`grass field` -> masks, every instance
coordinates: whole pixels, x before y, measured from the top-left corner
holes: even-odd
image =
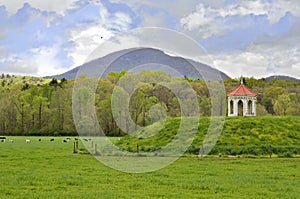
[[[55,138],[55,142],[50,142],[50,137],[42,137],[39,143],[37,137],[30,137],[31,142],[27,144],[24,137],[14,137],[14,143],[5,142],[0,144],[0,198],[300,198],[300,179],[299,172],[300,158],[229,158],[207,157],[200,160],[196,157],[183,157],[167,167],[158,171],[144,174],[129,174],[116,171],[103,165],[90,155],[80,154],[73,154],[73,142],[61,143],[62,138]]]
[[[265,117],[227,117],[221,134],[211,154],[218,155],[241,155],[245,154],[257,156],[268,156],[269,152],[271,152],[275,155],[284,156],[300,155],[300,117],[277,117],[267,116]],[[158,128],[156,123],[153,124],[134,132],[134,136],[130,135],[125,137],[118,142],[118,145],[127,150],[135,151],[137,143],[139,145],[142,151],[148,151],[155,150],[171,142],[177,133],[181,120],[180,118],[169,118],[166,122],[162,129],[158,132],[156,132]],[[201,117],[197,134],[191,146],[189,147],[188,152],[194,154],[199,154],[199,151],[205,137],[211,121],[209,117]],[[186,125],[184,131],[188,133],[194,130],[193,126]],[[154,136],[143,138],[144,134],[155,132]]]

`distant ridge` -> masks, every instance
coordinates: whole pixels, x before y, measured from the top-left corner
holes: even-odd
[[[273,75],[275,76],[271,76],[264,78],[266,82],[269,82],[276,79],[276,80],[280,80],[293,81],[300,82],[300,79],[295,78],[293,77],[282,75],[275,75],[277,76]]]
[[[110,66],[107,70],[104,71],[103,75],[106,75],[110,72],[119,72],[123,70],[129,71],[137,66],[147,65],[146,70],[159,70],[171,75],[175,77],[187,77],[193,79],[204,79],[208,81],[220,80],[224,80],[228,78],[226,74],[210,66],[192,60],[179,57],[175,57],[168,55],[162,51],[157,49],[149,48],[139,48],[137,49],[129,49],[116,52],[107,55],[101,58],[96,59],[90,62],[84,64],[71,70],[59,75],[49,76],[46,78],[53,78],[60,79],[64,78],[69,79],[75,79],[78,71],[83,69],[86,73],[87,76],[91,77],[99,75],[99,71],[104,70],[104,66],[105,67],[114,60],[115,60]],[[163,71],[161,66],[168,66],[175,70],[174,71],[164,68]],[[193,66],[193,65],[197,67],[197,71]],[[116,56],[119,58],[115,61]],[[141,66],[141,71],[143,68]]]
[[[65,78],[69,80],[75,79],[79,70],[85,71],[87,76],[92,77],[99,75],[99,71],[104,70],[104,68],[116,58],[119,57],[111,66],[110,68],[104,71],[103,75],[106,75],[110,72],[120,72],[123,70],[129,71],[135,67],[141,65],[148,64],[147,70],[161,70],[160,64],[161,65],[172,67],[174,71],[168,70],[164,70],[162,71],[175,77],[187,77],[193,79],[197,79],[204,80],[203,76],[209,81],[220,80],[220,75],[222,80],[229,78],[228,75],[210,66],[190,59],[186,59],[182,57],[177,57],[171,56],[167,54],[160,50],[152,48],[138,48],[134,49],[128,49],[112,53],[100,58],[96,59],[77,67],[70,70],[62,74],[55,75],[51,76],[47,76],[44,78],[52,78],[61,79]],[[267,83],[275,79],[293,81],[300,82],[300,79],[288,76],[282,75],[276,75],[263,78]],[[197,66],[198,70],[195,69],[191,64]],[[149,63],[154,63],[154,66],[149,66]],[[177,70],[177,74],[173,72]]]

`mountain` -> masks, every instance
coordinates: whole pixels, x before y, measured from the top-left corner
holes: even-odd
[[[137,48],[133,49],[129,49],[116,52],[107,55],[84,64],[69,71],[65,73],[58,75],[50,76],[46,78],[53,78],[60,79],[64,78],[69,79],[75,79],[77,75],[78,71],[80,71],[80,74],[84,74],[90,77],[107,75],[110,72],[119,72],[123,70],[134,72],[137,72],[143,70],[157,70],[162,71],[175,77],[188,77],[192,79],[204,79],[208,81],[221,80],[228,78],[226,74],[211,67],[202,63],[180,57],[171,56],[159,50],[151,48]],[[168,68],[165,66],[169,66]]]
[[[280,80],[293,81],[300,82],[300,79],[295,78],[293,77],[281,75],[277,75],[275,76],[271,76],[264,79],[266,80],[264,81],[269,82],[275,79]]]

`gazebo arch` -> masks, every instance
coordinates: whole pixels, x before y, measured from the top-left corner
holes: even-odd
[[[240,100],[238,102],[238,116],[242,116],[244,115],[243,111],[244,113],[244,107],[243,102],[244,101]]]
[[[252,100],[249,100],[247,105],[248,107],[248,111],[251,115],[253,112],[253,104]]]
[[[232,100],[230,100],[230,106],[229,104],[230,108],[228,110],[230,113],[231,114],[235,113],[234,112],[234,101]]]

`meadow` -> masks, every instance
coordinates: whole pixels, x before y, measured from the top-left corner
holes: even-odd
[[[160,170],[154,172],[141,174],[130,174],[117,171],[105,166],[89,154],[73,153],[73,142],[61,143],[63,137],[55,137],[54,142],[50,142],[51,137],[29,137],[31,143],[25,143],[26,137],[7,137],[14,140],[13,144],[8,141],[0,144],[0,198],[298,198],[300,194],[299,168],[300,158],[253,158],[208,156],[203,159],[190,155],[181,158],[172,164]],[[83,145],[79,142],[79,148],[82,149]]]

